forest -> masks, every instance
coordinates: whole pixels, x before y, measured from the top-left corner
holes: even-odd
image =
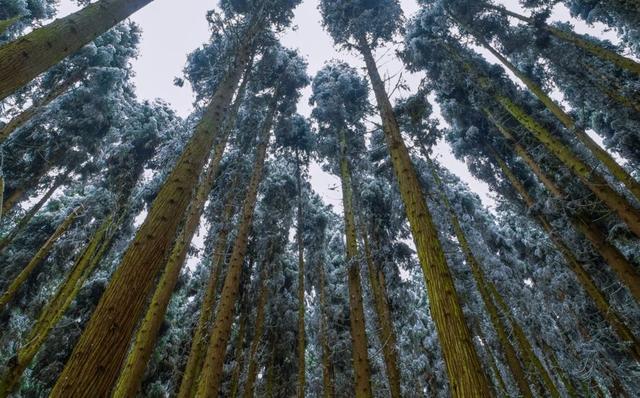
[[[405,15],[400,0],[316,0],[319,21],[337,51],[351,55],[358,63],[329,58],[313,73],[301,50],[283,45],[283,34],[296,29],[294,18],[302,0],[211,0],[207,6],[208,41],[190,50],[174,85],[193,89],[193,111],[184,117],[165,99],[145,100],[137,94],[134,66],[145,31],[131,19],[155,0],[73,0],[75,11],[62,16],[59,0],[0,0],[0,397],[357,397],[594,397],[640,397],[640,0],[416,0],[416,12]],[[420,76],[415,86],[385,72],[380,53],[390,46],[405,75]],[[339,182],[332,188],[341,205],[333,206],[313,182],[319,169]],[[437,149],[445,143],[474,179],[463,180]],[[487,185],[494,203],[488,206],[478,193],[477,184]],[[586,34],[575,23],[600,29],[607,34]]]

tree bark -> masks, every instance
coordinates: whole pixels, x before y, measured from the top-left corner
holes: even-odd
[[[340,151],[340,173],[346,243],[346,264],[348,272],[348,281],[351,337],[352,343],[352,359],[355,381],[355,397],[373,397],[370,381],[370,368],[368,354],[368,346],[361,286],[355,221],[352,189],[351,174],[347,158],[347,144],[345,132],[343,128],[339,133]]]
[[[459,22],[460,26],[469,30],[477,41],[494,56],[510,71],[521,80],[521,81],[569,131],[574,133],[576,137],[592,154],[596,159],[602,163],[611,174],[633,194],[636,199],[640,200],[640,183],[633,178],[630,173],[617,163],[609,153],[598,145],[582,128],[578,127],[572,117],[563,110],[561,106],[548,96],[541,87],[521,71],[499,52],[492,47],[489,43],[467,26]]]
[[[0,144],[6,140],[15,130],[23,126],[27,122],[44,111],[47,105],[64,93],[76,83],[81,80],[84,75],[82,72],[78,72],[56,87],[43,98],[35,103],[8,122],[0,131]]]
[[[298,398],[305,398],[306,366],[305,353],[306,349],[305,328],[305,270],[304,253],[303,230],[303,204],[302,189],[301,166],[300,154],[296,152],[296,171],[298,195],[298,211],[297,218],[296,235],[298,250],[298,342],[297,350],[298,358],[298,383],[297,390]]]
[[[399,398],[403,395],[401,393],[400,372],[398,366],[397,341],[390,310],[384,279],[384,275],[379,265],[375,260],[366,231],[363,228],[361,232],[365,254],[365,258],[368,268],[368,274],[377,317],[379,325],[379,339],[381,344],[390,393],[391,398]]]
[[[28,367],[48,336],[50,331],[58,322],[76,297],[81,287],[91,274],[111,245],[115,227],[113,217],[109,216],[102,223],[73,266],[63,284],[59,286],[54,296],[41,311],[35,323],[32,327],[23,345],[18,351],[17,355],[10,361],[10,365],[0,381],[0,397],[4,397],[11,393],[17,387],[24,370]]]
[[[242,266],[246,253],[248,244],[248,238],[252,223],[259,185],[262,181],[264,168],[271,130],[276,113],[276,107],[278,96],[276,92],[269,106],[269,110],[264,120],[257,147],[253,173],[249,184],[241,215],[240,224],[229,263],[227,273],[210,336],[207,351],[196,391],[196,396],[206,397],[217,396],[222,379],[223,366],[227,344],[229,339],[233,314],[239,291]]]
[[[611,326],[619,338],[625,342],[630,343],[629,352],[636,360],[640,360],[640,342],[622,320],[610,305],[606,297],[591,278],[585,267],[576,257],[571,249],[562,241],[545,216],[541,215],[537,215],[535,219],[548,236],[565,259],[566,263],[574,273],[578,281],[599,311],[601,315]],[[506,178],[520,196],[528,208],[535,206],[535,201],[522,184],[511,171],[503,160],[493,151],[495,159]],[[491,284],[488,288],[492,289]]]
[[[266,282],[270,273],[265,269],[270,266],[270,265],[265,262],[262,267],[265,267],[261,277],[258,301],[256,305],[256,316],[253,328],[253,335],[248,358],[249,364],[243,397],[246,398],[253,398],[258,371],[258,363],[257,352],[264,333],[265,325],[265,315],[268,297],[268,286]]]
[[[240,382],[240,378],[242,371],[244,362],[243,359],[243,355],[244,351],[243,348],[245,337],[246,330],[247,316],[246,311],[242,311],[240,317],[240,324],[234,352],[235,359],[236,365],[233,371],[231,382],[230,393],[230,398],[236,398],[238,395],[239,386]]]
[[[22,232],[37,213],[48,201],[53,194],[66,180],[66,174],[61,178],[57,178],[51,187],[47,191],[43,197],[21,218],[13,228],[0,242],[0,252],[10,245],[17,236]]]
[[[453,278],[448,267],[443,250],[439,241],[437,231],[422,193],[420,182],[402,138],[396,118],[369,46],[364,37],[360,41],[360,50],[364,58],[376,97],[387,144],[402,197],[426,283],[431,311],[438,333],[449,378],[452,396],[465,398],[490,396],[490,388],[474,345],[471,334],[464,318],[461,305],[455,289]]]
[[[51,23],[0,47],[0,100],[5,98],[45,71],[99,36],[141,8],[148,4],[153,0],[100,0],[66,17],[56,20]]]
[[[432,161],[427,157],[433,177],[436,183],[437,190],[441,199],[449,215],[452,226],[456,237],[471,270],[477,287],[501,346],[508,366],[521,394],[525,397],[533,397],[525,372],[514,348],[509,339],[507,330],[499,315],[498,310],[490,295],[481,267],[472,251],[458,218],[447,196],[443,189],[443,185]],[[423,152],[423,156],[428,155]]]
[[[147,217],[124,255],[120,265],[112,277],[100,301],[51,393],[51,397],[83,396],[87,395],[101,397],[109,394],[118,376],[121,364],[128,351],[129,343],[139,319],[143,315],[149,294],[152,290],[173,242],[177,231],[191,201],[201,170],[220,131],[228,107],[241,76],[243,68],[250,56],[250,47],[253,37],[249,35],[240,46],[227,74],[220,84],[193,136],[155,199]]]
[[[627,287],[636,300],[640,303],[640,276],[636,269],[616,247],[607,241],[606,234],[595,224],[586,217],[580,214],[575,215],[569,214],[568,216],[571,223],[577,231],[584,235],[594,248],[597,253],[601,255],[618,277]],[[516,153],[529,167],[534,174],[551,194],[557,199],[563,199],[567,197],[567,193],[551,179],[541,168],[527,151],[515,138],[508,129],[487,111],[486,112],[490,119],[506,139],[513,147]]]
[[[324,260],[319,265],[320,271],[319,269],[320,312],[320,327],[322,351],[322,363],[323,367],[322,371],[323,383],[323,398],[334,398],[335,396],[333,373],[333,368],[331,358],[331,348],[328,341],[328,327],[326,317],[326,302],[325,279]]]
[[[484,8],[492,9],[536,27],[538,27],[548,32],[557,38],[568,43],[572,44],[601,59],[612,63],[621,68],[640,75],[640,64],[632,59],[625,57],[583,38],[579,35],[573,32],[568,32],[546,24],[538,24],[532,19],[508,10],[500,6],[485,4]]]
[[[40,248],[25,267],[21,271],[7,288],[0,298],[0,312],[2,312],[7,304],[13,299],[20,288],[40,263],[46,259],[57,240],[66,232],[75,220],[81,208],[78,208],[71,211],[65,219],[48,239]]]

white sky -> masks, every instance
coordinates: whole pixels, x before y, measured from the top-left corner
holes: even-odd
[[[173,86],[173,78],[181,76],[187,54],[207,41],[209,36],[208,26],[205,17],[206,12],[217,5],[217,0],[181,0],[179,6],[175,0],[155,0],[131,17],[143,30],[139,58],[132,62],[136,75],[134,79],[138,96],[142,99],[160,98],[169,103],[182,116],[187,116],[192,110],[193,93],[188,83],[181,87]],[[320,13],[317,8],[318,0],[305,0],[295,11],[294,28],[287,31],[281,39],[285,46],[299,49],[309,63],[308,73],[313,76],[327,60],[336,59],[343,60],[357,67],[364,67],[362,60],[355,54],[336,51],[329,35],[322,29]],[[471,176],[464,164],[453,157],[447,144],[443,142],[436,149],[440,161],[449,169],[470,185],[471,189],[479,195],[485,205],[490,207],[494,204],[487,185]],[[311,182],[315,190],[322,195],[326,202],[332,204],[337,211],[341,211],[339,180],[323,172],[315,163],[311,168]],[[392,85],[397,81],[397,76],[400,72],[411,89],[417,87],[420,77],[403,72],[402,63],[395,58],[395,48],[384,48],[377,52],[379,67],[382,74],[391,77]],[[409,17],[419,8],[415,0],[400,0],[405,16]],[[63,16],[77,9],[72,0],[61,0],[58,16]],[[311,113],[308,103],[309,87],[299,105],[299,112],[305,115]],[[500,0],[512,10],[521,11],[516,0]],[[567,11],[559,8],[554,14],[554,19],[568,20]],[[595,32],[584,24],[573,21],[579,32]],[[409,93],[395,93],[402,96]],[[601,26],[595,31],[602,32]]]

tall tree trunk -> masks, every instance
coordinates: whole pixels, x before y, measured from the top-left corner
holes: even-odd
[[[17,236],[22,232],[37,213],[44,205],[61,185],[66,181],[67,172],[63,177],[57,178],[55,181],[42,197],[16,224],[13,228],[0,242],[0,252],[10,245]]]
[[[640,360],[640,342],[626,325],[620,317],[610,305],[605,295],[597,286],[584,266],[576,257],[572,250],[564,243],[545,216],[540,214],[535,217],[536,221],[545,232],[565,259],[566,263],[574,273],[578,281],[593,302],[603,318],[608,322],[621,340],[630,344],[629,350],[631,355],[638,360]],[[494,158],[498,164],[506,178],[520,196],[528,208],[535,207],[535,201],[526,189],[496,152],[493,151]],[[488,287],[492,290],[491,283]]]
[[[162,268],[178,229],[190,203],[202,168],[220,132],[227,109],[240,79],[245,65],[250,57],[250,47],[254,35],[248,35],[240,46],[227,75],[221,82],[193,136],[157,196],[144,222],[124,255],[120,265],[112,277],[100,301],[51,393],[52,397],[65,397],[78,395],[105,396],[110,392],[118,376],[121,364],[128,351],[129,343],[138,322],[145,310],[147,299]]]
[[[370,370],[362,291],[360,277],[355,220],[351,174],[347,157],[347,143],[345,130],[343,129],[339,132],[340,148],[340,173],[346,242],[346,264],[348,272],[348,282],[350,317],[350,325],[352,345],[352,359],[355,381],[355,397],[373,397],[370,380]]]
[[[612,63],[621,68],[640,75],[640,64],[632,59],[625,57],[588,40],[573,32],[569,32],[546,24],[541,24],[527,17],[508,10],[501,6],[485,4],[485,8],[492,9],[536,27],[541,28],[557,38],[568,43],[572,44],[601,59]]]
[[[244,96],[247,82],[247,74],[245,74],[232,108],[227,116],[223,133],[216,144],[213,156],[208,167],[205,171],[181,231],[174,245],[146,314],[139,328],[112,397],[128,397],[135,396],[140,386],[147,364],[152,353],[171,298],[187,256],[189,248],[200,223],[202,213],[219,171],[229,136],[235,124],[240,105]],[[219,272],[217,267],[214,272]]]
[[[470,268],[480,295],[489,315],[490,320],[503,350],[507,364],[509,368],[521,394],[525,397],[534,397],[526,377],[526,373],[521,364],[515,349],[509,340],[508,333],[501,319],[497,308],[490,295],[481,267],[472,251],[458,218],[444,190],[442,182],[433,163],[423,148],[423,154],[429,163],[432,175],[436,183],[437,190],[444,206],[449,214],[450,219],[455,235],[462,250],[465,256],[466,261]]]
[[[141,8],[148,4],[153,0],[100,0],[66,17],[56,20],[51,23],[0,47],[0,101],[45,71],[99,36]]]
[[[577,398],[578,396],[574,386],[569,376],[566,372],[560,365],[558,361],[555,353],[551,347],[540,337],[538,342],[541,346],[545,354],[551,363],[552,367],[555,368],[557,374],[560,379],[565,387],[570,398]]]
[[[265,389],[265,396],[268,398],[274,398],[278,396],[274,391],[275,390],[276,370],[276,341],[275,337],[270,338],[271,344],[271,351],[269,356],[270,358],[267,367],[266,374],[267,372],[267,377]]]
[[[81,287],[91,274],[111,245],[118,223],[114,223],[113,217],[109,216],[102,223],[80,256],[75,262],[66,279],[58,288],[54,296],[41,311],[36,321],[28,335],[23,346],[19,349],[14,359],[10,361],[10,365],[0,381],[0,397],[5,397],[16,388],[24,371],[29,365],[45,341],[51,330],[58,322],[76,297]]]
[[[298,398],[305,398],[306,369],[305,352],[306,345],[305,332],[305,270],[304,253],[303,230],[303,206],[301,168],[300,154],[296,152],[296,168],[298,203],[297,225],[296,235],[298,250],[298,344],[297,348],[298,358],[298,383],[297,390]]]
[[[35,116],[43,112],[48,104],[49,104],[69,89],[76,83],[81,80],[84,75],[84,72],[77,72],[52,90],[43,98],[35,103],[8,122],[0,131],[0,143],[4,142],[15,130],[21,127]]]
[[[335,396],[333,374],[333,368],[331,358],[331,347],[328,340],[328,327],[326,317],[326,300],[325,279],[324,260],[319,265],[319,273],[320,317],[320,337],[322,349],[322,360],[323,394],[323,398],[334,398]]]
[[[279,94],[275,92],[263,124],[258,143],[253,171],[242,210],[240,224],[227,270],[220,301],[218,305],[216,316],[211,331],[206,355],[195,395],[203,397],[217,396],[222,378],[224,358],[230,334],[233,314],[239,291],[242,266],[246,254],[248,243],[248,237],[252,224],[258,189],[263,177],[264,166],[272,127],[276,112],[276,106]]]
[[[375,260],[366,231],[362,228],[361,232],[366,260],[368,268],[369,283],[370,283],[379,325],[379,339],[381,344],[387,377],[389,384],[390,396],[393,398],[401,398],[401,393],[400,372],[398,367],[397,342],[390,311],[384,276],[378,262]]]
[[[576,125],[572,117],[563,110],[561,106],[548,96],[546,92],[535,82],[522,72],[505,57],[472,29],[464,24],[458,22],[460,26],[470,31],[475,39],[486,49],[500,61],[505,67],[521,80],[521,81],[570,132],[574,133],[578,141],[588,148],[592,155],[604,165],[609,172],[633,194],[636,199],[640,200],[640,183],[633,178],[630,173],[617,163],[609,153],[598,145],[583,129]]]
[[[230,394],[230,398],[237,398],[240,382],[240,378],[244,365],[243,357],[244,349],[243,349],[246,331],[247,315],[247,311],[242,311],[241,308],[240,323],[234,352],[235,362],[235,366],[233,370],[231,381]]]
[[[271,265],[266,262],[262,265],[264,267],[261,278],[258,299],[256,306],[256,316],[253,328],[253,335],[250,347],[248,360],[249,364],[243,397],[246,398],[254,398],[255,384],[258,372],[258,359],[257,354],[265,327],[265,316],[269,290],[267,283],[270,273],[267,269]]]
[[[4,191],[5,185],[4,174],[1,168],[2,165],[0,163],[0,220],[2,220],[4,203]],[[3,155],[1,154],[0,154],[1,157]]]
[[[571,223],[577,231],[584,235],[594,248],[596,252],[600,254],[622,282],[626,285],[630,292],[639,303],[640,301],[640,276],[634,267],[620,251],[617,247],[607,241],[606,234],[597,225],[581,214],[574,215],[570,214],[568,216]],[[522,145],[518,142],[508,129],[487,111],[490,119],[506,139],[513,147],[516,153],[529,167],[534,174],[551,194],[557,199],[561,200],[567,197],[567,193],[551,179],[541,168],[533,158]]]
[[[360,41],[360,51],[364,57],[371,82],[375,93],[387,144],[411,229],[426,283],[431,311],[436,326],[446,365],[453,397],[486,397],[490,395],[490,387],[483,370],[468,327],[465,321],[462,309],[444,253],[438,238],[438,234],[425,200],[422,194],[421,185],[407,149],[403,141],[395,115],[369,46],[364,37]]]
[[[69,213],[65,219],[48,239],[40,248],[25,267],[21,271],[7,288],[0,298],[0,312],[2,312],[7,304],[13,299],[20,288],[40,263],[46,259],[57,240],[66,232],[75,220],[81,208],[76,208]]]

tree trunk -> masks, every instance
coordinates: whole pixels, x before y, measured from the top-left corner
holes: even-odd
[[[256,307],[256,316],[253,328],[253,335],[248,358],[249,364],[243,397],[246,398],[253,398],[258,371],[258,362],[257,353],[265,327],[265,315],[269,290],[266,282],[270,273],[265,269],[271,265],[266,263],[262,264],[265,268],[262,273],[260,284],[259,295]]]
[[[540,337],[539,343],[552,365],[556,370],[558,376],[562,382],[565,387],[570,398],[577,398],[578,396],[573,384],[570,378],[564,369],[560,365],[558,361],[555,353],[551,347],[543,340]]]
[[[220,166],[231,130],[235,125],[238,112],[246,88],[247,78],[245,74],[232,108],[226,118],[225,126],[220,138],[215,147],[213,156],[208,167],[205,171],[179,236],[174,244],[173,248],[146,314],[139,328],[133,344],[113,394],[114,398],[135,396],[140,386],[147,364],[152,353],[171,298],[187,256],[189,248],[200,223],[203,210],[220,170]],[[214,273],[216,275],[220,267],[216,267]],[[217,285],[214,280],[214,292]],[[225,216],[231,217],[228,211]]]
[[[278,96],[276,91],[264,121],[257,146],[253,173],[250,180],[241,215],[240,224],[229,263],[216,315],[211,331],[207,351],[196,391],[196,396],[206,397],[217,396],[222,379],[223,366],[227,344],[229,339],[233,314],[239,291],[242,266],[246,254],[248,243],[248,238],[252,223],[259,185],[262,181],[264,167],[271,130],[276,113],[276,107]]]
[[[541,87],[515,66],[505,57],[491,46],[488,42],[470,28],[463,24],[459,23],[462,27],[471,31],[473,36],[478,42],[501,62],[505,67],[521,80],[521,81],[569,131],[574,133],[578,141],[582,143],[586,148],[590,150],[591,154],[604,165],[609,172],[633,194],[636,199],[640,200],[640,183],[633,178],[630,173],[617,163],[609,153],[598,145],[582,128],[578,127],[572,117],[568,114],[552,99],[547,95]]]
[[[82,72],[78,72],[56,87],[43,98],[35,103],[8,122],[0,131],[0,144],[6,140],[15,130],[21,127],[35,116],[41,113],[45,110],[45,107],[69,89],[76,83],[81,80],[84,75]]]
[[[240,379],[244,363],[243,359],[243,355],[244,351],[243,348],[245,337],[246,330],[247,316],[246,311],[241,311],[240,318],[240,324],[235,347],[235,351],[234,353],[236,365],[233,370],[232,379],[231,377],[230,398],[237,398],[239,389]]]
[[[392,321],[384,279],[384,275],[379,265],[374,258],[366,231],[363,228],[361,231],[365,255],[365,259],[367,263],[369,280],[374,301],[376,313],[379,325],[379,339],[381,344],[387,377],[389,384],[390,396],[393,398],[399,398],[403,395],[401,393],[400,372],[398,367],[397,344],[397,340]]]
[[[524,22],[533,26],[541,28],[561,40],[574,45],[603,60],[608,61],[623,69],[627,70],[636,74],[640,75],[640,64],[632,59],[623,56],[616,53],[588,40],[573,32],[568,32],[546,24],[540,24],[532,19],[508,10],[500,6],[486,4],[485,8],[496,10],[504,14]]]
[[[0,312],[2,312],[7,304],[13,299],[20,288],[40,263],[46,259],[55,243],[69,228],[75,220],[81,208],[78,208],[71,211],[65,219],[48,239],[40,248],[25,267],[21,271],[7,288],[7,289],[0,297]]]
[[[83,396],[87,395],[102,397],[109,393],[118,376],[121,364],[128,351],[129,343],[139,319],[145,310],[148,296],[152,290],[173,242],[177,231],[190,203],[202,168],[221,129],[225,114],[241,76],[243,67],[250,57],[249,48],[253,38],[251,34],[240,47],[227,75],[221,82],[193,136],[156,197],[145,221],[139,229],[112,278],[51,393],[53,397]]]
[[[400,130],[382,80],[380,76],[368,43],[363,37],[360,41],[360,49],[364,58],[376,97],[387,144],[402,197],[426,283],[431,311],[436,326],[448,373],[452,396],[465,398],[490,396],[490,388],[474,345],[471,334],[464,318],[461,305],[455,289],[453,278],[447,265],[444,253],[438,238],[438,234],[423,196],[420,183],[401,135]]]
[[[0,242],[0,252],[10,245],[13,241],[24,229],[38,212],[50,198],[53,194],[66,180],[66,174],[61,178],[57,178],[51,187],[47,191],[43,197],[20,219],[13,228]]]
[[[368,346],[364,313],[363,300],[361,287],[355,222],[351,176],[350,170],[347,158],[347,144],[345,132],[343,128],[339,133],[340,147],[340,174],[342,190],[342,196],[346,242],[346,264],[348,271],[348,281],[351,337],[352,343],[352,361],[355,379],[355,397],[373,397],[370,381],[370,368],[368,354]]]
[[[326,317],[326,299],[324,262],[322,261],[319,265],[320,271],[319,269],[320,312],[320,327],[322,351],[322,363],[323,367],[322,371],[323,383],[323,398],[334,398],[335,396],[333,374],[333,368],[331,358],[331,348],[328,339],[328,327]]]
[[[584,235],[594,248],[597,253],[601,255],[618,277],[627,287],[636,300],[640,303],[640,276],[634,267],[619,250],[619,249],[607,241],[606,233],[599,228],[596,224],[588,220],[588,218],[580,214],[574,215],[570,214],[568,216],[571,223],[577,231]],[[501,123],[487,111],[485,111],[488,115],[490,119],[506,139],[513,147],[516,153],[529,167],[534,174],[554,197],[561,200],[568,196],[555,182],[551,180],[527,151]]]
[[[443,185],[432,161],[427,157],[430,167],[432,175],[436,183],[437,190],[444,206],[449,214],[450,219],[455,235],[464,254],[467,263],[471,270],[477,287],[501,346],[508,366],[521,394],[525,397],[534,397],[526,377],[526,373],[519,360],[515,349],[509,340],[508,333],[501,319],[497,308],[490,295],[481,267],[472,251],[458,218],[447,196],[443,189]],[[423,152],[423,156],[428,155]]]
[[[597,286],[584,266],[576,257],[573,252],[559,237],[549,221],[542,215],[537,215],[535,219],[548,236],[565,259],[566,263],[574,273],[577,279],[587,294],[592,300],[601,315],[611,326],[620,339],[625,342],[630,344],[629,350],[631,355],[638,360],[640,360],[640,342],[634,335],[611,306],[603,292]],[[535,204],[533,197],[529,194],[520,181],[516,178],[503,160],[493,151],[495,159],[503,173],[510,183],[518,193],[528,208],[532,208]],[[488,287],[493,290],[491,283]],[[499,305],[501,301],[497,298]]]
[[[56,20],[51,23],[0,47],[0,101],[45,71],[99,36],[141,8],[148,4],[153,0],[100,0],[66,17]]]
[[[306,369],[305,352],[306,347],[305,332],[305,272],[304,253],[303,230],[303,204],[302,189],[301,166],[300,154],[297,151],[296,155],[297,167],[296,171],[298,194],[298,214],[296,235],[298,250],[298,344],[297,348],[298,352],[298,386],[297,390],[298,398],[305,398]]]
[[[2,220],[4,203],[4,192],[5,184],[3,171],[1,169],[1,164],[0,167],[0,221]]]
[[[80,289],[96,267],[107,250],[111,245],[115,227],[113,218],[111,216],[104,220],[73,266],[63,284],[59,286],[54,296],[41,311],[24,344],[10,363],[11,365],[5,373],[0,383],[0,397],[5,397],[17,387],[24,370],[28,367],[48,336],[50,331],[59,321],[67,309],[72,303]]]

